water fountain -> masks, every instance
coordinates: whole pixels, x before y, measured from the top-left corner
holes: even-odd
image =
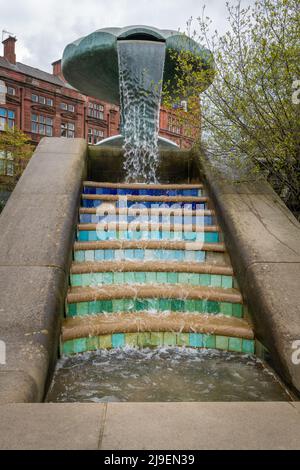
[[[98,144],[103,145],[122,146],[125,152],[124,159],[124,166],[127,177],[127,181],[155,183],[157,179],[156,172],[159,160],[159,148],[176,148],[176,144],[158,135],[162,85],[169,85],[169,91],[172,96],[176,64],[175,53],[184,49],[192,52],[201,59],[201,68],[211,70],[211,55],[209,51],[199,46],[196,42],[179,32],[167,30],[160,30],[146,26],[132,26],[125,28],[108,28],[99,30],[67,46],[63,56],[63,73],[67,80],[78,89],[88,94],[116,104],[120,104],[121,112],[121,135],[106,139]],[[206,87],[210,83],[208,77]]]

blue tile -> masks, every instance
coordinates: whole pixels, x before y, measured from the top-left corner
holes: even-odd
[[[121,348],[125,346],[125,334],[121,333],[122,334],[112,334],[112,344],[113,348]]]

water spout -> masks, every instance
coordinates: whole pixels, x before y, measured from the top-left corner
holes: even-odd
[[[166,47],[164,42],[144,40],[123,40],[118,42],[119,77],[120,89],[121,121],[122,133],[124,137],[124,166],[127,182],[139,182],[152,183],[157,182],[157,169],[159,161],[158,142],[159,119],[165,52]]]

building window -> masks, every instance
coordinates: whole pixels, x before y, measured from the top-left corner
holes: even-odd
[[[89,102],[88,107],[88,116],[98,119],[104,120],[104,106],[100,104]]]
[[[74,138],[75,136],[75,125],[74,123],[66,122],[62,122],[61,125],[61,136],[64,137]]]
[[[53,99],[44,97],[45,96],[35,95],[37,94],[32,94],[31,97],[31,101],[37,103],[44,105],[47,104],[47,105],[52,107],[53,105]]]
[[[88,143],[91,144],[96,144],[99,140],[103,139],[104,135],[104,134],[103,130],[101,130],[89,128],[88,131]]]
[[[10,96],[15,96],[16,92],[15,88],[10,86],[7,86],[7,94],[12,95]]]
[[[0,151],[0,175],[3,176],[14,176],[14,164],[13,157],[11,153],[7,151]]]
[[[15,124],[15,112],[11,110],[5,109],[7,108],[0,107],[0,131],[4,131],[6,126],[11,129],[14,128]]]
[[[73,104],[68,104],[63,102],[60,104],[60,108],[65,111],[74,112],[75,112],[75,108]]]
[[[49,136],[53,136],[53,119],[45,116],[43,115],[36,114],[32,114],[31,117],[31,129],[32,133]]]
[[[53,100],[50,98],[46,98],[46,104],[51,107],[53,106]]]

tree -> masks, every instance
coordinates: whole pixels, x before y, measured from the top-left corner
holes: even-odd
[[[30,143],[30,139],[20,130],[16,128],[11,129],[6,127],[4,132],[0,132],[0,183],[4,184],[8,190],[12,190],[23,172],[33,152],[33,147]]]
[[[213,83],[201,96],[201,124],[192,106],[189,110],[190,121],[202,128],[202,146],[212,161],[234,168],[245,169],[244,174],[254,173],[264,174],[295,215],[300,213],[300,99],[299,39],[300,35],[300,13],[298,0],[257,0],[255,5],[244,9],[238,1],[235,5],[227,4],[229,24],[229,30],[225,35],[209,34],[211,23],[204,10],[197,20],[197,30],[191,33],[192,19],[188,23],[188,34],[211,50],[214,58],[215,77]],[[191,72],[191,59],[184,53],[177,56],[178,72],[176,83],[178,96],[186,95],[190,101],[197,102],[204,78],[203,73]]]

